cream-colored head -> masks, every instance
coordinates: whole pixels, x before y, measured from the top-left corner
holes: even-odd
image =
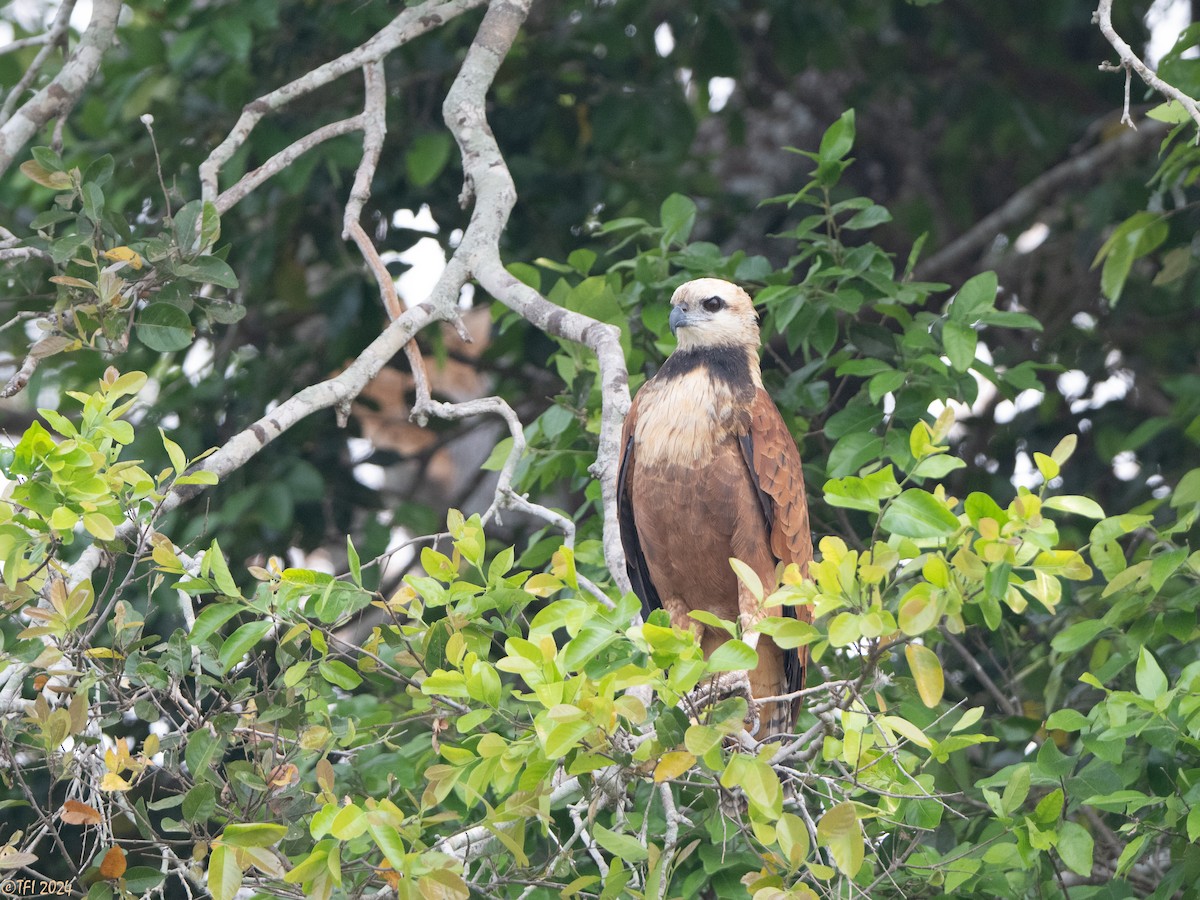
[[[702,278],[681,284],[673,294],[669,324],[678,341],[678,349],[683,350],[723,347],[740,347],[756,355],[760,340],[757,318],[751,299],[745,291],[731,282],[714,278]]]

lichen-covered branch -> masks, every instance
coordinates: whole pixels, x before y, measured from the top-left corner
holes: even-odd
[[[353,50],[260,97],[246,106],[231,131],[199,167],[203,199],[215,202],[220,194],[219,183],[220,172],[246,140],[262,118],[321,87],[331,83],[348,73],[380,61],[398,47],[472,8],[482,4],[485,0],[450,0],[443,2],[432,1],[406,8],[374,36]]]
[[[7,171],[25,146],[45,124],[57,117],[65,116],[74,106],[97,71],[104,54],[112,43],[121,7],[121,0],[94,0],[91,20],[78,45],[55,77],[32,97],[18,107],[0,127],[0,175]]]
[[[1099,0],[1094,18],[1104,36],[1116,51],[1120,59],[1119,68],[1136,72],[1145,84],[1170,99],[1178,102],[1200,128],[1200,104],[1193,98],[1174,86],[1163,80],[1134,52],[1132,48],[1116,31],[1112,22],[1112,10],[1113,0]],[[1122,119],[1123,123],[1136,128],[1129,111],[1129,95],[1127,82],[1126,96]],[[1109,68],[1106,64],[1101,68]]]
[[[628,376],[617,328],[557,306],[509,274],[499,255],[499,239],[517,198],[514,182],[486,119],[485,94],[527,14],[531,0],[493,0],[459,73],[443,105],[443,116],[461,151],[465,176],[464,200],[475,197],[470,226],[453,259],[465,261],[483,289],[541,330],[560,338],[583,344],[595,353],[600,366],[602,406],[601,429],[597,459],[591,471],[601,481],[604,511],[604,551],[609,570],[622,592],[629,590],[617,520],[616,473],[619,462],[619,434],[629,405]]]

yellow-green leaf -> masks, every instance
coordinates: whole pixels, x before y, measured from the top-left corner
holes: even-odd
[[[744,584],[758,602],[762,602],[764,595],[764,590],[761,580],[749,565],[735,558],[730,558],[729,562],[738,579]]]
[[[927,707],[934,708],[940,703],[944,690],[944,674],[939,660],[934,652],[923,645],[909,643],[905,648],[905,654],[922,701]]]
[[[209,866],[207,876],[207,885],[213,900],[232,900],[241,887],[243,874],[236,863],[234,850],[222,844],[216,844],[209,857]]]
[[[849,877],[855,877],[863,862],[864,852],[864,841],[854,803],[850,801],[843,801],[830,809],[823,815],[817,826],[818,845],[828,849],[838,869]]]
[[[663,754],[655,768],[653,778],[655,782],[667,781],[678,777],[688,770],[694,765],[696,758],[692,753],[683,751],[672,751]]]

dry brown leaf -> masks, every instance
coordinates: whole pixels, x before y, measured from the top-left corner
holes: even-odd
[[[61,812],[61,818],[65,823],[73,825],[96,825],[102,823],[102,817],[99,811],[89,805],[73,799],[69,799],[64,802]]]
[[[118,846],[113,846],[104,856],[99,868],[100,873],[103,878],[110,880],[114,880],[123,876],[127,868],[126,853]]]

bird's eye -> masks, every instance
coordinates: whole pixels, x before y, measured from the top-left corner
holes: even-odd
[[[711,313],[715,313],[724,307],[724,302],[720,297],[712,296],[702,301],[702,305],[705,310]]]

